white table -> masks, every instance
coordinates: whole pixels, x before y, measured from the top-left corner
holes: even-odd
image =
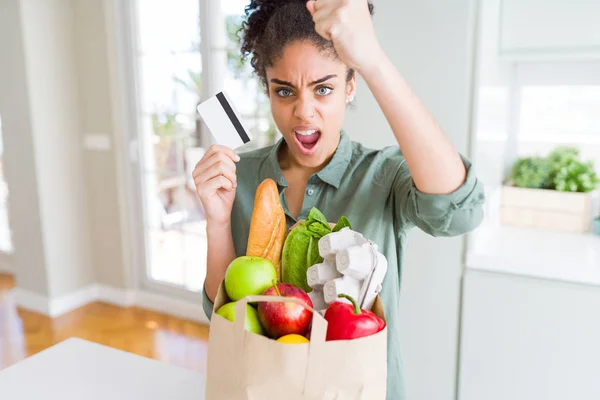
[[[0,371],[0,398],[14,400],[36,400],[40,399],[63,400],[131,400],[135,399],[154,400],[172,399],[185,400],[205,400],[205,375],[198,372],[185,369],[76,338],[71,338]]]

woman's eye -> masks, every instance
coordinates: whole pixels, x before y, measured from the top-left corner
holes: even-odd
[[[292,93],[289,89],[283,88],[279,88],[281,89],[277,89],[276,92],[280,97],[287,97],[292,95]]]
[[[332,91],[332,88],[328,87],[319,87],[317,90],[317,94],[322,96],[327,95]]]

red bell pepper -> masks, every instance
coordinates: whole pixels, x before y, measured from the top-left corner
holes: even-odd
[[[324,319],[328,321],[326,341],[336,340],[348,340],[368,336],[378,332],[385,328],[385,321],[371,311],[365,310],[361,310],[355,299],[348,295],[339,293],[338,297],[348,299],[352,304],[339,301],[332,303],[325,312]]]

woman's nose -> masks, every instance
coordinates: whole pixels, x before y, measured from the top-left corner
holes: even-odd
[[[300,98],[297,102],[295,106],[294,114],[298,119],[306,121],[312,119],[315,115],[315,107],[311,100],[305,99]]]

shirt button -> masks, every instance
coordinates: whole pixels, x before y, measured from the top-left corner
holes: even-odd
[[[307,192],[308,195],[311,196],[314,194],[314,190],[311,188],[312,189],[308,189]]]

